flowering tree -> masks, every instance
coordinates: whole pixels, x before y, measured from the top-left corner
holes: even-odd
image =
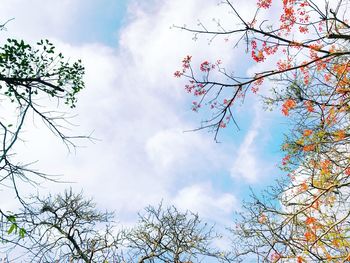
[[[350,196],[349,128],[350,76],[350,52],[349,48],[350,32],[348,0],[319,1],[305,0],[285,0],[281,1],[261,0],[256,1],[256,10],[250,18],[243,17],[232,1],[226,0],[222,2],[233,13],[239,25],[230,26],[218,23],[217,29],[209,30],[201,24],[202,29],[180,28],[192,32],[198,37],[204,34],[234,42],[239,47],[244,46],[251,58],[251,63],[259,63],[264,69],[252,75],[238,76],[224,68],[220,60],[213,62],[205,61],[198,66],[193,65],[191,55],[185,58],[181,69],[175,72],[175,77],[186,77],[189,82],[185,85],[186,90],[197,98],[193,103],[193,110],[197,111],[206,106],[213,111],[212,116],[207,119],[201,127],[214,129],[216,139],[219,131],[235,120],[233,108],[238,100],[248,93],[259,93],[259,88],[266,88],[268,84],[274,86],[264,100],[267,105],[281,107],[281,113],[294,124],[282,148],[285,153],[281,166],[288,173],[288,177],[280,181],[261,197],[253,196],[253,201],[246,204],[246,212],[242,214],[235,227],[232,231],[239,240],[236,244],[237,259],[253,253],[259,260],[278,262],[308,262],[313,261],[342,262],[350,260],[349,242],[350,226],[349,200]]]

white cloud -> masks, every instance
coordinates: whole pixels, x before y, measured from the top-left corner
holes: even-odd
[[[88,0],[59,0],[61,1],[49,0],[45,1],[41,0],[33,0],[29,1],[19,0],[3,0],[0,12],[0,22],[1,24],[10,19],[15,19],[6,25],[9,32],[0,32],[4,39],[9,36],[32,41],[37,41],[43,38],[57,38],[67,43],[77,43],[82,44],[86,41],[93,42],[109,42],[114,39],[118,30],[117,26],[123,22],[121,21],[113,22],[112,15],[116,16],[116,20],[121,19],[121,13],[125,10],[124,3],[129,0],[106,0],[102,1]],[[110,37],[105,35],[109,33]]]
[[[283,132],[283,127],[280,122],[282,121],[277,112],[264,111],[261,107],[260,98],[256,96],[250,100],[249,105],[244,105],[241,114],[243,114],[248,111],[251,115],[251,121],[244,136],[240,142],[239,146],[233,157],[234,161],[231,165],[230,174],[235,181],[244,181],[250,184],[261,183],[263,182],[262,178],[267,182],[276,178],[276,173],[278,173],[277,166],[278,159],[273,155],[278,153],[279,149],[279,141],[278,136]],[[244,117],[248,118],[246,114]]]
[[[181,133],[186,129],[196,127],[197,123],[191,122],[189,112],[189,99],[178,81],[171,76],[180,65],[183,55],[192,54],[195,60],[204,59],[223,59],[232,65],[240,62],[230,44],[218,41],[215,45],[208,45],[207,41],[193,42],[189,33],[169,28],[172,24],[180,24],[193,22],[195,16],[209,23],[212,17],[224,17],[228,10],[216,5],[217,0],[169,1],[155,1],[153,8],[141,1],[134,1],[129,8],[130,16],[124,28],[121,29],[119,48],[107,47],[99,43],[74,45],[66,41],[69,26],[82,2],[67,1],[55,11],[49,7],[51,3],[37,0],[32,6],[26,1],[17,0],[15,4],[22,5],[29,10],[36,8],[40,2],[42,10],[47,10],[45,26],[36,20],[30,20],[29,12],[16,12],[8,0],[4,5],[4,10],[21,18],[15,33],[34,39],[48,36],[54,39],[58,49],[72,58],[81,57],[86,68],[86,88],[81,94],[76,112],[79,116],[74,120],[81,125],[72,129],[87,133],[94,131],[93,136],[101,139],[94,144],[84,143],[87,147],[78,149],[76,155],[67,155],[64,147],[59,142],[40,129],[40,124],[36,123],[37,129],[29,126],[25,135],[28,142],[21,146],[20,155],[26,160],[40,160],[36,167],[52,173],[64,174],[63,180],[78,182],[73,186],[78,190],[83,187],[86,195],[95,197],[97,202],[105,208],[116,210],[121,221],[131,220],[138,210],[149,204],[157,204],[162,199],[170,203],[174,202],[182,207],[195,210],[209,218],[229,222],[232,212],[239,205],[234,194],[212,186],[214,181],[225,183],[225,174],[232,173],[232,162],[235,158],[232,144],[215,144],[212,139],[213,134],[193,133]],[[256,125],[247,135],[238,152],[238,159],[234,163],[238,180],[245,179],[252,182],[256,179],[262,163],[256,161],[256,154],[254,144],[259,138],[260,126]],[[52,192],[61,190],[68,185],[45,184],[46,190]],[[28,33],[24,29],[26,20],[30,21]],[[249,175],[245,172],[249,169],[254,171]],[[66,36],[62,41],[62,34]]]
[[[176,129],[171,129],[167,130],[161,130],[147,140],[146,145],[146,152],[148,157],[152,162],[155,168],[163,172],[181,169],[181,167],[186,167],[187,173],[199,171],[208,172],[209,169],[213,172],[228,164],[229,160],[228,156],[222,151],[222,147],[216,145],[207,137],[194,133],[183,133],[183,131]],[[185,170],[181,172],[186,172]]]
[[[7,25],[10,34],[22,38],[33,40],[37,40],[41,38],[54,37],[63,37],[69,29],[69,27],[76,23],[83,3],[83,1],[73,1],[69,0],[53,1],[51,0],[47,1],[35,0],[31,1],[15,0],[6,0],[2,2],[2,6],[0,12],[1,22],[5,22],[10,19],[15,19]]]
[[[257,150],[255,145],[257,136],[258,136],[258,131],[257,127],[254,127],[250,130],[249,130],[238,150],[237,156],[232,167],[231,172],[232,176],[236,178],[236,179],[240,178],[244,178],[246,180],[251,183],[257,180],[261,172],[258,165],[257,154],[256,152]]]
[[[230,220],[232,216],[234,211],[237,210],[239,203],[233,194],[227,193],[218,192],[213,189],[211,183],[202,183],[185,187],[179,191],[177,195],[174,199],[174,202],[176,206],[182,209],[188,209],[191,211],[198,213],[201,217],[213,220],[224,225],[230,224]]]

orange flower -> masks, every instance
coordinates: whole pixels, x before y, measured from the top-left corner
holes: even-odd
[[[324,160],[326,161],[322,161],[320,164],[321,168],[321,174],[323,175],[328,174],[332,171],[330,170],[331,166],[331,161],[329,160]]]
[[[343,130],[339,130],[335,132],[334,133],[335,139],[336,141],[340,141],[344,139],[346,136],[345,131]]]
[[[303,182],[300,186],[300,190],[303,191],[304,191],[308,190],[308,186],[306,182]]]
[[[305,224],[307,225],[314,224],[316,221],[317,220],[313,217],[307,217],[306,221],[305,219]]]
[[[327,82],[329,82],[331,78],[331,74],[325,74],[324,76],[324,80]]]
[[[316,237],[316,236],[313,232],[309,231],[307,231],[304,235],[306,239],[307,242],[312,241],[314,241]]]
[[[313,132],[313,131],[309,129],[305,129],[307,130],[304,130],[303,136],[306,136],[304,137],[310,136]]]
[[[322,45],[315,44],[311,44],[309,45],[310,49],[317,51],[321,50],[322,49]]]
[[[311,207],[317,210],[318,210],[320,206],[320,202],[321,201],[318,200],[314,201]]]
[[[342,94],[346,94],[350,92],[350,90],[348,88],[344,87],[338,87],[336,90],[336,92]],[[343,82],[342,84],[344,84]]]
[[[329,52],[332,53],[336,53],[337,51],[336,47],[337,46],[333,45],[329,48]]]
[[[314,110],[313,103],[310,101],[306,101],[305,104],[306,107],[308,112],[314,112]]]
[[[290,115],[289,114],[289,110],[295,108],[296,104],[295,100],[291,99],[287,99],[282,106],[282,113],[286,116]]]
[[[315,150],[315,144],[308,144],[310,145],[306,145],[303,147],[303,151],[307,152]]]
[[[290,145],[287,143],[286,143],[282,145],[282,150],[284,151],[288,149]]]
[[[333,245],[337,248],[341,247],[340,246],[340,243],[338,239],[334,239],[332,242]]]

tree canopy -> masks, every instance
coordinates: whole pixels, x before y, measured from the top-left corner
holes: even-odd
[[[246,209],[241,215],[232,231],[237,241],[235,245],[238,259],[244,259],[246,255],[255,255],[259,261],[286,262],[308,262],[312,261],[343,262],[350,260],[349,241],[349,208],[350,186],[349,137],[349,103],[350,87],[349,77],[350,51],[349,1],[345,0],[328,1],[296,0],[273,1],[269,0],[258,0],[254,11],[250,17],[243,17],[236,1],[225,0],[221,2],[235,18],[231,24],[218,23],[214,29],[200,23],[200,28],[179,27],[193,33],[197,39],[202,35],[212,35],[212,45],[220,38],[233,42],[235,46],[246,50],[250,57],[250,63],[261,64],[260,70],[251,75],[238,76],[229,69],[224,68],[221,59],[213,62],[205,60],[199,65],[194,65],[190,54],[183,59],[181,69],[175,72],[175,77],[187,78],[186,91],[197,98],[192,105],[194,112],[208,106],[213,115],[207,116],[201,127],[214,129],[216,139],[220,131],[232,123],[236,124],[233,109],[239,100],[243,98],[249,93],[259,93],[259,89],[271,88],[270,92],[264,92],[264,103],[270,107],[280,107],[281,112],[290,122],[292,126],[282,146],[285,156],[281,162],[281,168],[288,173],[287,177],[278,181],[274,187],[270,188],[261,196],[255,195],[245,205]]]
[[[28,44],[22,40],[12,39],[7,39],[0,49],[0,99],[1,103],[0,136],[1,143],[0,156],[0,182],[3,189],[8,188],[13,189],[15,195],[23,207],[27,205],[18,188],[19,182],[34,184],[38,183],[39,179],[56,180],[44,172],[33,169],[30,165],[37,160],[18,160],[16,153],[16,146],[18,141],[22,140],[22,131],[32,116],[41,119],[48,129],[63,141],[68,148],[75,147],[74,139],[88,137],[84,136],[72,136],[67,134],[65,130],[70,124],[68,115],[57,110],[61,104],[66,104],[70,108],[75,108],[77,100],[76,96],[84,87],[84,68],[80,60],[72,63],[67,61],[61,53],[57,53],[53,44],[48,40],[41,40],[34,45]],[[9,212],[5,211],[0,207],[1,217],[11,223],[8,234],[19,231],[20,235],[24,236],[25,230],[17,225],[15,217]],[[3,29],[5,25],[0,28]]]
[[[134,228],[115,231],[111,226],[112,214],[99,212],[92,201],[70,191],[61,195],[44,198],[35,197],[29,202],[22,198],[17,186],[19,180],[35,184],[38,177],[49,179],[47,173],[31,169],[30,163],[24,163],[16,159],[14,146],[21,138],[21,133],[30,113],[38,117],[68,148],[75,147],[74,139],[82,137],[67,135],[64,131],[68,117],[62,113],[45,109],[46,105],[54,106],[64,104],[71,108],[75,107],[78,93],[84,88],[84,68],[79,60],[72,63],[68,62],[61,53],[57,53],[53,44],[47,40],[42,40],[34,45],[15,39],[9,39],[0,48],[0,101],[5,110],[0,120],[1,151],[0,160],[0,180],[2,187],[12,188],[23,208],[21,213],[6,213],[0,209],[3,230],[1,240],[8,245],[17,245],[28,251],[30,261],[45,262],[62,259],[89,262],[123,261],[138,262],[185,262],[200,261],[207,257],[222,262],[252,260],[267,262],[350,262],[350,214],[349,209],[350,161],[349,150],[350,76],[349,43],[350,39],[349,0],[256,0],[254,10],[246,16],[238,6],[238,1],[222,0],[222,4],[233,18],[227,25],[216,20],[213,28],[200,22],[198,28],[178,27],[195,35],[196,40],[203,35],[210,37],[211,45],[220,39],[247,52],[247,63],[260,66],[253,74],[236,73],[231,69],[225,67],[224,57],[213,61],[205,59],[198,65],[194,64],[192,55],[188,55],[183,59],[181,68],[174,73],[175,78],[186,78],[185,90],[196,98],[191,107],[194,112],[201,112],[204,107],[209,109],[200,129],[212,129],[216,141],[222,130],[232,126],[238,126],[234,109],[248,94],[261,94],[266,107],[279,109],[292,125],[280,149],[285,153],[280,165],[287,175],[260,195],[253,194],[244,204],[244,210],[236,216],[234,225],[231,229],[233,253],[227,253],[211,247],[211,243],[218,237],[211,227],[202,224],[198,216],[190,212],[182,212],[173,207],[149,207],[139,215],[139,222]],[[5,116],[7,109],[13,109],[16,115],[12,119]]]
[[[42,197],[33,195],[29,205],[23,208],[21,212],[15,214],[16,223],[24,228],[26,232],[22,235],[9,235],[3,236],[3,244],[0,250],[10,256],[14,255],[23,262],[84,262],[88,263],[111,262],[136,262],[140,263],[173,262],[178,263],[201,262],[210,258],[214,262],[231,262],[231,253],[216,247],[214,243],[223,238],[215,232],[214,226],[203,222],[198,215],[189,211],[180,211],[173,206],[166,206],[161,203],[157,206],[149,206],[139,213],[137,222],[131,227],[127,228],[116,223],[114,213],[100,211],[92,199],[85,198],[82,193],[75,194],[71,189],[61,194]],[[10,229],[14,222],[8,221],[4,225]]]

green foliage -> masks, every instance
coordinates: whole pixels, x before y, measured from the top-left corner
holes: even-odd
[[[4,81],[6,89],[4,93],[13,102],[21,103],[22,100],[26,100],[26,96],[31,95],[37,95],[43,92],[53,97],[64,98],[66,104],[73,108],[77,102],[76,95],[84,86],[83,76],[85,72],[80,60],[71,64],[64,60],[64,56],[60,53],[55,53],[55,47],[49,40],[42,40],[37,43],[37,48],[34,48],[24,42],[23,40],[19,41],[15,39],[7,39],[7,42],[0,49],[0,81]],[[0,88],[3,88],[0,83]]]
[[[84,87],[83,75],[85,70],[80,60],[72,63],[65,59],[62,53],[57,53],[53,44],[48,40],[42,40],[34,45],[30,45],[22,40],[12,39],[7,39],[5,43],[0,48],[0,100],[5,106],[8,99],[13,103],[17,120],[14,119],[10,120],[5,116],[1,116],[0,127],[0,138],[2,146],[0,150],[0,180],[10,180],[15,189],[17,179],[36,184],[35,180],[31,179],[33,175],[43,178],[47,178],[45,174],[31,169],[26,165],[14,162],[12,157],[16,153],[12,151],[19,137],[29,112],[40,117],[49,129],[56,135],[63,140],[66,145],[75,146],[71,140],[76,136],[68,136],[62,131],[65,126],[61,123],[66,121],[66,115],[50,111],[43,111],[44,104],[38,102],[44,98],[54,98],[58,102],[63,101],[68,107],[75,108],[77,100],[76,96]],[[1,227],[4,228],[3,236],[0,239],[6,240],[5,235],[17,235],[21,238],[25,237],[28,231],[20,226],[23,224],[17,222],[19,219],[12,215],[6,215],[0,210],[4,220]],[[21,199],[20,194],[16,189],[16,196]],[[83,135],[78,138],[84,138]]]
[[[10,216],[6,216],[7,221],[10,225],[7,231],[7,234],[10,235],[14,233],[17,234],[17,231],[20,238],[24,238],[26,233],[26,230],[23,228],[19,227],[18,223],[17,225],[16,217],[13,215],[8,215]]]

